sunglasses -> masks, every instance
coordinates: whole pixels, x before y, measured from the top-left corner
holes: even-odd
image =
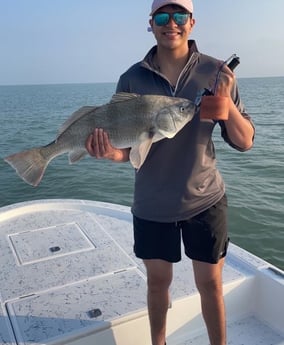
[[[168,24],[171,18],[172,19],[173,19],[176,24],[179,25],[184,25],[187,23],[188,19],[191,15],[190,13],[186,13],[178,12],[172,13],[161,12],[154,14],[153,19],[156,25],[159,26],[163,26]]]

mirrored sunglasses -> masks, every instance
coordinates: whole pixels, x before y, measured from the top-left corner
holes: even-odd
[[[174,13],[159,12],[155,14],[154,13],[153,19],[156,25],[159,26],[163,26],[168,24],[171,18],[172,18],[177,25],[185,25],[187,22],[190,15],[189,13],[176,12]]]

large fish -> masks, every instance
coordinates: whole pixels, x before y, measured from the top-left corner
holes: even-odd
[[[111,143],[114,147],[121,148],[131,148],[130,153],[130,161],[134,167],[138,169],[142,166],[153,143],[165,138],[172,138],[193,118],[195,111],[195,107],[194,103],[186,99],[172,97],[153,95],[142,95],[127,93],[117,93],[112,98],[110,102],[99,107],[91,106],[84,106],[74,113],[71,116],[62,126],[56,139],[48,145],[16,153],[3,159],[12,166],[20,177],[26,182],[31,185],[36,186],[40,183],[48,163],[55,157],[64,153],[69,153],[69,162],[73,163],[84,157],[87,153],[85,146],[86,139],[95,128],[103,128],[108,134]]]

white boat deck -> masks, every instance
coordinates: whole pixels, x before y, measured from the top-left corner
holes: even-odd
[[[151,345],[150,341],[146,305],[146,283],[145,270],[141,261],[134,256],[132,246],[132,218],[128,207],[98,202],[78,200],[42,200],[9,206],[0,209],[0,345],[62,344],[83,345]],[[282,271],[231,243],[224,271],[224,287],[228,324],[228,345],[284,345],[284,275]],[[201,315],[199,299],[193,280],[191,261],[185,258],[181,262],[175,265],[174,278],[171,291],[172,303],[169,308],[167,345],[209,345]]]

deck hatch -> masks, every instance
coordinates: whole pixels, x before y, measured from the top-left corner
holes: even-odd
[[[9,235],[10,242],[20,265],[25,265],[40,261],[47,260],[60,256],[71,254],[82,251],[90,250],[95,248],[94,242],[93,244],[78,223],[74,222],[61,224],[55,226],[37,229]]]
[[[7,303],[7,309],[18,343],[23,345],[40,344],[46,344],[57,339],[64,339],[64,337],[88,329],[94,331],[98,330],[110,324],[112,320],[146,308],[145,292],[146,288],[146,282],[137,269],[130,269],[117,274],[109,274],[96,278],[68,285],[42,293],[12,301]]]

